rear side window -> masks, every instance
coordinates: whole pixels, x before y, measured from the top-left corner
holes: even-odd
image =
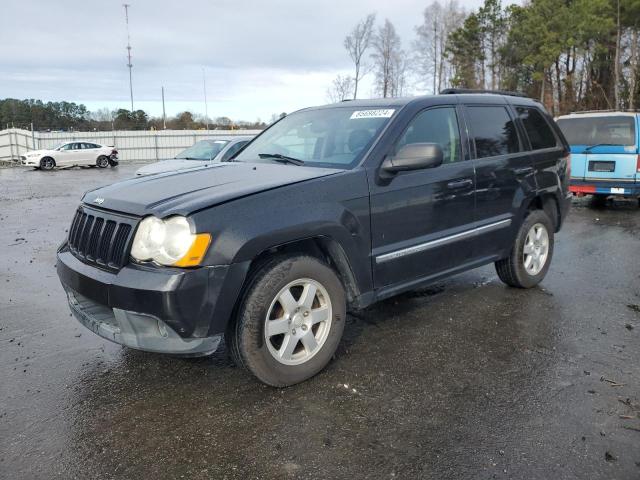
[[[570,145],[590,145],[605,144],[625,146],[633,146],[636,144],[635,121],[635,116],[586,116],[582,117],[578,116],[569,118],[562,118],[557,121],[558,125],[564,134]]]
[[[470,131],[475,144],[477,158],[483,158],[504,155],[512,153],[516,153],[520,150],[518,137],[515,125],[506,108],[501,106],[467,106],[467,115],[469,122]]]
[[[534,108],[522,107],[516,107],[517,114],[523,124],[533,150],[552,148],[557,145],[557,140],[551,128],[540,111]]]

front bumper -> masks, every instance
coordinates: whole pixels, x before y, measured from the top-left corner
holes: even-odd
[[[39,166],[41,160],[37,157],[29,157],[21,156],[20,159],[20,164],[24,166]]]
[[[80,323],[98,335],[108,340],[131,348],[153,352],[189,355],[205,355],[215,352],[222,338],[222,334],[203,338],[182,338],[162,320],[152,316],[100,305],[93,301],[68,288],[65,288],[72,313]]]
[[[595,181],[571,179],[569,190],[574,194],[581,195],[617,195],[634,197],[636,196],[640,196],[640,184],[635,182],[615,181],[617,180],[605,181],[600,180]]]
[[[186,354],[206,354],[214,352],[222,337],[229,316],[215,320],[216,315],[229,310],[221,307],[228,303],[218,301],[224,294],[223,290],[229,266],[204,267],[195,269],[178,269],[146,267],[130,264],[113,273],[84,263],[74,256],[64,244],[58,251],[56,269],[61,282],[67,294],[72,313],[85,326],[104,338],[129,347],[156,352]]]

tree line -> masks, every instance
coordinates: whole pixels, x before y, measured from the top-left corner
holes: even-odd
[[[435,1],[426,7],[411,43],[405,48],[393,25],[388,19],[377,27],[374,13],[359,21],[344,39],[344,46],[354,66],[354,75],[338,75],[326,92],[328,99],[335,102],[357,97],[359,85],[364,75],[373,74],[374,94],[384,97],[402,96],[411,93],[435,93],[450,87],[511,90],[521,92],[542,101],[553,114],[560,114],[577,110],[614,109],[637,109],[640,102],[640,0],[530,0],[520,5],[503,5],[500,0],[486,0],[478,10],[466,11],[456,0]]]
[[[234,121],[228,117],[220,117],[213,119],[207,119],[203,116],[194,114],[188,111],[166,118],[151,117],[143,110],[130,111],[126,109],[119,109],[112,111],[106,108],[91,112],[84,105],[71,102],[47,102],[31,99],[21,100],[8,98],[0,100],[0,128],[12,127],[39,130],[89,131],[128,130],[170,129],[179,130],[220,129],[263,129],[268,125],[259,119],[254,122]],[[283,115],[273,114],[272,121]]]

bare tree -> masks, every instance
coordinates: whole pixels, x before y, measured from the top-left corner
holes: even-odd
[[[369,14],[352,29],[351,33],[344,39],[344,46],[353,62],[355,67],[355,75],[353,79],[354,84],[353,91],[353,98],[357,99],[358,85],[361,79],[366,73],[366,68],[362,61],[365,54],[371,44],[373,28],[375,20],[375,14]]]
[[[391,97],[398,97],[406,95],[407,79],[409,63],[403,50],[399,50],[398,54],[394,55],[392,67]]]
[[[327,90],[327,98],[330,102],[335,103],[343,101],[352,98],[354,87],[354,77],[338,75],[333,81],[331,85]]]
[[[384,25],[379,28],[372,41],[373,52],[371,56],[374,61],[374,67],[376,78],[376,91],[385,98],[395,94],[399,83],[404,84],[405,72],[404,63],[402,58],[404,53],[401,49],[401,41],[392,23],[386,18]],[[398,76],[402,70],[402,82],[400,82]],[[400,69],[400,65],[404,66]]]
[[[89,116],[91,120],[94,120],[100,122],[111,122],[113,119],[113,112],[105,107],[92,112],[91,112]]]
[[[437,93],[449,84],[449,65],[446,48],[449,36],[453,31],[462,26],[465,17],[465,13],[456,0],[450,0],[443,6],[439,1],[435,0],[423,11],[423,24],[416,28],[417,38],[413,45],[418,59],[418,69],[423,78],[425,84],[431,83],[433,94]]]

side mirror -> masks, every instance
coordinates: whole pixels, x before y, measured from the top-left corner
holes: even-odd
[[[381,177],[389,179],[398,172],[438,167],[443,163],[444,154],[440,145],[433,143],[415,143],[405,145],[399,150],[395,156],[386,158],[381,167]]]

